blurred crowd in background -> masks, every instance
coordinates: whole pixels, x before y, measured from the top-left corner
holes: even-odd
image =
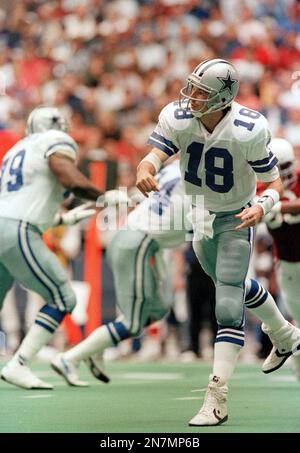
[[[136,165],[148,151],[147,138],[155,126],[160,111],[164,105],[176,99],[188,73],[202,60],[219,57],[233,61],[240,75],[241,84],[237,102],[261,112],[268,118],[272,135],[286,138],[293,144],[300,165],[300,2],[296,0],[62,0],[49,1],[28,0],[1,0],[0,6],[0,161],[8,148],[24,134],[27,114],[39,104],[54,105],[62,109],[69,119],[71,134],[80,147],[80,166],[87,174],[89,162],[100,160],[107,163],[107,188],[121,186],[134,187]],[[278,291],[272,270],[271,241],[263,229],[257,238],[253,272],[278,297]],[[179,299],[187,284],[196,264],[190,249],[182,251],[181,279],[178,269],[174,269],[174,291]],[[73,240],[59,235],[58,246],[74,265],[83,248],[82,232],[76,231]],[[195,328],[194,324],[192,338],[189,327],[185,344],[181,349],[191,350],[196,356],[202,353],[195,345]],[[213,315],[207,307],[202,317],[210,328],[214,328]],[[181,322],[176,318],[189,319],[180,311],[170,317],[169,325],[175,326]]]

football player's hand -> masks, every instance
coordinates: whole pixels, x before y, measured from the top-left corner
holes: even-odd
[[[145,197],[148,197],[148,193],[152,191],[159,191],[159,189],[156,181],[154,177],[149,171],[145,170],[139,170],[137,174],[137,178],[136,185],[137,187]]]
[[[69,225],[73,225],[79,222],[84,219],[88,218],[92,216],[96,213],[96,209],[92,208],[92,206],[95,206],[93,202],[87,202],[69,211],[61,213],[59,211],[55,216],[54,221],[54,225],[60,225],[58,224]]]
[[[126,191],[114,189],[115,190],[110,190],[105,192],[102,196],[98,198],[97,203],[97,207],[101,207],[102,202],[103,203],[107,203],[108,206],[114,206],[125,203],[129,203],[130,200],[126,192]]]
[[[235,228],[237,231],[251,226],[255,226],[261,220],[264,215],[264,212],[262,207],[258,204],[255,205],[249,208],[244,209],[241,213],[235,215],[236,218],[240,219],[242,223]]]

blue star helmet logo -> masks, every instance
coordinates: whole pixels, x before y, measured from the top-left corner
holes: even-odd
[[[230,94],[234,94],[232,92],[232,86],[239,82],[237,81],[239,80],[233,79],[231,78],[230,71],[228,70],[226,78],[221,77],[217,77],[223,85],[220,91],[229,90]]]

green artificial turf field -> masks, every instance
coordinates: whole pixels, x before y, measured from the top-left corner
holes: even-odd
[[[300,383],[296,381],[287,367],[270,375],[263,375],[258,365],[239,365],[231,382],[229,401],[229,419],[227,423],[218,427],[194,428],[187,426],[187,422],[198,410],[201,406],[210,369],[209,365],[200,363],[186,364],[172,364],[152,363],[143,364],[121,362],[107,364],[107,371],[112,379],[111,383],[106,385],[95,380],[86,369],[82,369],[82,377],[89,379],[91,386],[87,388],[78,388],[70,387],[45,364],[34,364],[32,368],[43,379],[53,383],[56,388],[52,391],[32,391],[19,389],[0,380],[0,398],[1,404],[0,433],[36,433],[40,432],[59,433],[131,433],[135,432],[150,433],[187,433],[218,432],[222,433],[255,432],[300,432]]]

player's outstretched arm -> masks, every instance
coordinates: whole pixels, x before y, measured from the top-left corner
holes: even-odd
[[[94,207],[95,206],[93,202],[89,201],[68,211],[64,212],[57,212],[54,218],[54,226],[61,225],[72,225],[76,224],[82,220],[92,217],[97,211]]]
[[[240,219],[242,223],[235,228],[235,230],[238,230],[252,226],[254,226],[261,221],[262,217],[268,213],[279,200],[283,194],[283,187],[281,179],[279,178],[269,183],[266,183],[267,188],[253,206],[249,208],[244,209],[241,213],[237,214],[235,217]]]
[[[74,162],[67,158],[56,154],[52,154],[48,160],[50,169],[54,174],[62,186],[71,191],[74,195],[84,199],[95,201],[104,193],[95,186],[79,171]]]
[[[169,157],[167,154],[156,148],[152,148],[151,152],[145,156],[138,166],[137,169],[136,187],[141,191],[144,196],[148,197],[148,193],[152,191],[159,191],[155,176],[163,164]]]
[[[300,198],[295,199],[297,200],[284,200],[279,202],[272,208],[271,212],[275,214],[279,213],[284,214],[291,214],[295,215],[300,213]]]

